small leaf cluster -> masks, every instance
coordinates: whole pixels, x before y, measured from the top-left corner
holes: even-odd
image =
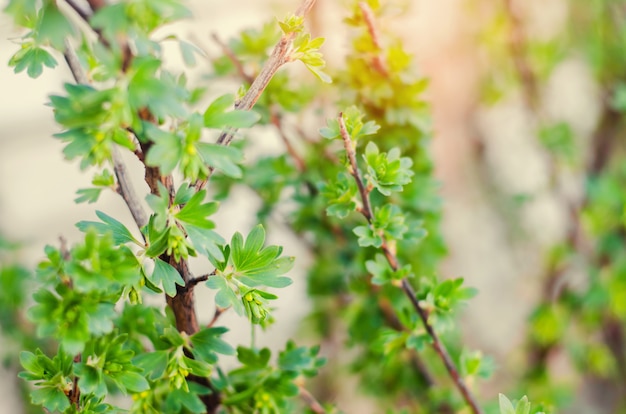
[[[503,394],[499,394],[499,400],[500,414],[545,414],[544,411],[538,411],[535,409],[531,410],[531,404],[527,397],[523,396],[520,400],[517,401],[515,405]]]
[[[290,340],[278,355],[275,367],[270,364],[271,352],[268,348],[259,349],[242,347],[237,347],[237,359],[243,366],[229,372],[228,376],[224,376],[220,385],[227,396],[223,402],[225,406],[237,413],[247,413],[280,414],[288,411],[290,407],[290,399],[298,395],[301,391],[295,381],[300,377],[313,377],[326,361],[318,356],[319,347],[298,347]]]
[[[222,308],[232,307],[240,315],[246,315],[253,324],[266,324],[270,315],[269,301],[278,297],[259,288],[261,287],[280,288],[290,285],[292,281],[283,275],[291,269],[294,261],[293,257],[281,257],[282,248],[277,246],[264,246],[265,238],[265,229],[259,224],[249,234],[246,239],[238,232],[234,234],[229,245],[223,247],[224,260],[211,260],[216,269],[215,274],[209,277],[206,283],[209,288],[218,290],[216,297],[216,304]]]
[[[179,412],[183,409],[193,413],[201,413],[207,410],[199,397],[213,392],[208,388],[188,381],[187,376],[209,377],[213,371],[213,366],[218,360],[218,354],[234,355],[235,350],[220,337],[228,330],[222,327],[210,328],[205,328],[190,336],[181,333],[169,325],[163,331],[158,340],[153,342],[156,349],[152,352],[144,352],[132,361],[143,370],[151,385],[152,392],[136,394],[134,398],[133,410],[144,412],[155,413],[163,411],[170,412]]]
[[[94,229],[89,229],[86,234],[84,243],[75,246],[69,253],[68,259],[60,250],[50,246],[46,247],[47,260],[38,266],[37,276],[42,286],[34,295],[35,304],[29,311],[29,316],[37,326],[39,336],[57,339],[68,353],[74,354],[82,352],[86,343],[93,337],[113,332],[115,312],[114,305],[131,289],[140,287],[142,278],[139,264],[133,253],[126,246],[117,246],[111,234],[99,236]]]

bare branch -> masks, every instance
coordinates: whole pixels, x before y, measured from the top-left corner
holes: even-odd
[[[223,313],[229,309],[231,307],[223,308],[216,306],[215,312],[213,317],[212,319],[207,326],[208,328],[212,327]]]

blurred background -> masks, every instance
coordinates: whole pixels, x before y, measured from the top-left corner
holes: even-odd
[[[491,399],[517,382],[534,342],[539,356],[559,381],[577,395],[565,413],[615,413],[624,392],[614,386],[619,359],[623,354],[620,315],[616,310],[617,336],[606,339],[609,327],[593,333],[605,339],[597,350],[598,366],[584,365],[589,375],[581,375],[559,345],[553,349],[536,323],[543,304],[557,302],[565,285],[583,291],[589,283],[588,266],[595,254],[572,257],[566,266],[556,256],[560,250],[592,252],[598,237],[582,235],[581,210],[588,202],[589,177],[619,164],[619,140],[623,140],[621,111],[626,108],[626,57],[626,10],[622,0],[437,0],[391,1],[387,15],[381,22],[381,32],[398,36],[415,57],[419,72],[430,80],[427,95],[432,115],[432,152],[444,210],[442,227],[449,253],[439,269],[442,277],[462,277],[480,292],[462,312],[459,324],[466,345],[493,357],[496,368],[491,380],[480,384],[480,399]],[[58,131],[46,102],[50,94],[59,93],[72,76],[63,64],[35,79],[13,72],[6,64],[18,46],[13,39],[20,35],[5,15],[0,18],[0,147],[0,231],[7,239],[24,243],[16,258],[32,268],[43,256],[43,245],[58,244],[59,235],[75,243],[80,234],[73,224],[82,219],[93,220],[95,208],[131,223],[131,217],[121,199],[114,194],[104,194],[96,205],[74,203],[76,189],[89,186],[91,175],[81,173],[77,164],[63,160],[62,144],[51,136]],[[216,32],[223,40],[294,10],[298,0],[237,0],[223,1],[197,0],[187,2],[195,17],[168,29],[200,45],[212,57],[221,51],[210,36]],[[304,278],[311,259],[291,232],[272,231],[269,242],[286,246],[286,253],[297,257],[297,268],[291,273],[295,282],[281,298],[275,315],[277,324],[259,338],[262,345],[282,345],[286,338],[298,336],[300,322],[308,312]],[[324,55],[330,71],[341,65],[352,35],[341,22],[347,15],[347,1],[319,0],[307,21],[314,35],[325,37]],[[255,194],[239,188],[237,194],[221,210],[218,231],[228,239],[234,231],[247,231],[255,221]],[[14,369],[0,369],[0,414],[20,412]],[[355,385],[348,382],[337,398],[338,405],[351,414],[373,412],[366,399],[353,396]],[[258,154],[282,151],[280,138],[269,132],[252,147]],[[237,332],[237,316],[225,315],[222,324],[236,328],[229,334],[232,341],[247,341],[248,332]],[[616,184],[610,204],[618,207],[596,213],[601,216],[617,214],[619,223],[622,187]],[[541,318],[543,331],[552,331],[568,321]],[[128,162],[137,187],[145,191],[138,165]],[[211,291],[200,290],[199,306],[212,302]],[[606,301],[612,301],[611,292],[624,291],[619,283],[609,286]],[[179,55],[173,52],[167,66],[183,65]],[[200,66],[192,72],[200,80],[209,70]],[[223,92],[236,91],[237,83],[223,85]],[[324,125],[307,125],[311,134]]]

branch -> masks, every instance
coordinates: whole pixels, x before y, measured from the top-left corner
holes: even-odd
[[[251,110],[254,106],[279,68],[289,61],[288,56],[296,33],[293,32],[288,34],[284,34],[274,48],[270,56],[244,96],[235,103],[235,109],[242,110]],[[218,144],[228,146],[239,129],[236,128],[226,128],[220,135],[217,141]],[[304,0],[296,11],[295,16],[304,17],[314,5],[316,0]],[[207,179],[197,181],[195,186],[198,191],[205,187],[213,171],[211,168]]]
[[[468,405],[474,414],[482,414],[483,412],[472,393],[465,383],[439,336],[430,323],[428,319],[430,312],[421,305],[407,277],[401,279],[401,287],[405,295],[409,300],[420,318],[426,330],[432,341],[433,347],[445,366],[452,380]],[[361,212],[371,226],[372,220],[372,210],[369,198],[369,194],[361,177],[356,160],[355,144],[353,143],[347,130],[342,112],[338,118],[341,136],[344,142],[344,146],[350,163],[350,171],[358,186],[363,205]],[[393,271],[397,271],[400,267],[394,249],[390,248],[388,240],[383,235],[383,243],[381,248]]]
[[[326,411],[322,405],[317,400],[307,389],[302,386],[299,386],[299,393],[301,398],[307,405],[312,412],[316,414],[326,414]]]
[[[222,41],[216,33],[213,33],[211,37],[221,48],[224,54],[233,64],[238,73],[241,78],[245,80],[248,84],[252,84],[254,82],[255,78],[247,73],[244,68],[242,63],[236,56],[233,51],[226,43]]]
[[[284,34],[274,48],[269,58],[265,63],[261,71],[254,81],[245,95],[240,100],[235,103],[235,108],[242,110],[251,110],[279,68],[288,62],[288,53],[297,33],[293,32],[288,34]],[[228,145],[231,141],[237,129],[231,128],[220,135],[217,142],[219,144]],[[296,12],[294,16],[304,17],[314,4],[316,0],[305,0]]]
[[[117,147],[113,145],[112,152],[112,157],[114,166],[114,170],[118,183],[117,192],[122,196],[130,211],[136,224],[140,229],[145,226],[148,222],[146,214],[129,180],[126,175],[126,168]]]
[[[299,172],[303,172],[306,166],[305,162],[295,150],[285,132],[280,115],[273,105],[270,109],[270,121],[276,128],[288,152],[293,159]],[[255,78],[247,73],[241,61],[237,57],[229,46],[219,38],[215,33],[211,35],[213,39],[221,48],[226,57],[231,61],[235,67],[239,76],[249,85],[254,82]]]
[[[130,181],[126,175],[126,169],[120,154],[115,145],[113,145],[111,153],[114,171],[118,182],[117,192],[122,196],[130,211],[136,224],[140,228],[146,225],[148,221],[145,213]],[[66,38],[64,56],[66,61],[75,80],[79,84],[90,84],[89,80],[85,73],[73,48],[68,39]]]
[[[345,149],[350,163],[350,173],[354,178],[358,187],[363,205],[361,212],[367,220],[370,223],[373,217],[373,212],[369,197],[369,192],[365,186],[357,165],[355,149],[355,144],[351,141],[351,137],[347,131],[344,119],[343,118],[343,113],[339,113],[338,120],[340,129],[340,133],[343,140]]]
[[[84,21],[88,23],[91,16],[89,12],[86,11],[73,0],[65,0],[66,3],[81,17]]]
[[[281,117],[276,108],[272,107],[270,110],[270,120],[272,124],[276,127],[277,131],[285,146],[287,151],[291,157],[294,161],[298,172],[303,173],[306,169],[306,164],[304,160],[297,152],[291,143],[285,132]]]
[[[388,77],[389,75],[389,71],[384,57],[382,54],[382,43],[380,39],[380,35],[375,23],[374,14],[368,3],[362,1],[358,3],[358,5],[361,11],[372,41],[378,52],[374,57],[373,65],[376,70],[380,72],[383,76]]]

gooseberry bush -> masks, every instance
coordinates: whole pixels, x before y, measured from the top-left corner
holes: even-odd
[[[214,35],[223,55],[209,58],[199,46],[172,34],[164,36],[170,23],[192,17],[184,3],[174,0],[129,0],[111,3],[101,0],[10,0],[4,10],[24,32],[9,65],[33,78],[61,64],[68,66],[76,82],[64,84],[64,92],[49,97],[66,158],[93,176],[91,187],[78,189],[76,203],[97,203],[103,191],[113,191],[123,198],[134,220],[130,224],[97,209],[94,217],[75,223],[85,237],[70,246],[65,240],[46,246],[43,259],[33,273],[10,260],[14,245],[3,239],[0,306],[4,334],[18,346],[25,397],[33,412],[85,413],[236,413],[339,412],[332,383],[343,380],[336,367],[348,368],[383,412],[439,413],[466,412],[538,413],[524,397],[514,404],[502,395],[499,401],[483,401],[476,396],[476,380],[490,376],[493,366],[489,358],[463,345],[455,321],[458,309],[477,293],[460,278],[441,278],[436,269],[447,248],[440,233],[441,207],[428,148],[430,134],[428,108],[423,95],[428,82],[416,74],[412,59],[398,40],[378,31],[378,20],[384,18],[385,6],[377,0],[350,2],[345,23],[350,29],[352,44],[340,69],[327,68],[320,49],[325,41],[308,33],[304,19],[316,1],[305,0],[290,14],[225,41]],[[265,232],[279,214],[315,257],[308,271],[308,293],[314,309],[307,321],[318,345],[308,347],[290,339],[277,353],[253,344],[230,343],[222,337],[230,328],[219,323],[223,312],[234,312],[254,330],[266,329],[274,322],[272,303],[291,282],[289,273],[297,259],[284,255],[282,246],[268,245]],[[232,201],[232,188],[243,185],[251,189],[262,202],[253,227],[227,235],[216,232],[216,215],[222,201]],[[262,126],[272,126],[286,148],[281,154],[247,160],[248,146]],[[195,85],[185,73],[164,66],[164,42],[177,42],[186,66],[205,64],[207,77]],[[214,291],[214,314],[209,324],[199,324],[195,298],[197,288]],[[129,155],[144,168],[148,194],[137,193],[125,165]],[[242,86],[223,96],[210,96],[212,84],[233,79]],[[309,69],[307,74],[290,73],[282,67],[300,64]],[[322,351],[339,340],[350,353]],[[162,296],[166,306],[153,303]]]

